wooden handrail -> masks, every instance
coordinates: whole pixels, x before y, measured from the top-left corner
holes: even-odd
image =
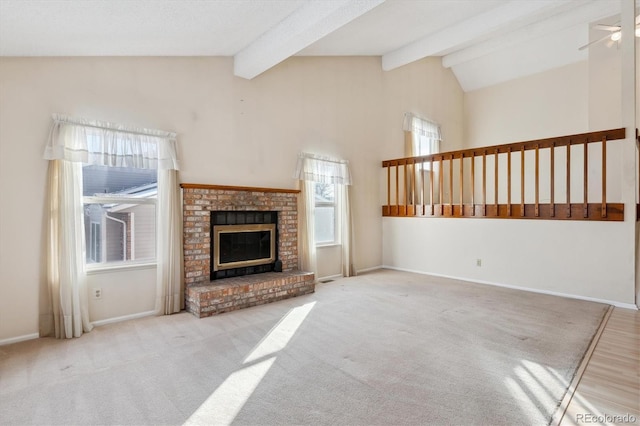
[[[514,150],[535,150],[537,145],[540,149],[553,147],[554,146],[581,145],[585,143],[590,143],[601,142],[603,138],[608,141],[625,139],[626,128],[621,128],[609,130],[571,135],[506,144],[452,151],[422,156],[412,157],[406,157],[395,159],[382,161],[382,167],[394,166],[406,164],[410,161],[427,162],[431,160],[435,161],[461,158],[462,156],[467,157],[481,156],[486,152],[494,152],[497,150],[499,154],[508,153],[509,149]]]
[[[625,138],[625,128],[609,130],[452,151],[423,156],[407,157],[382,161],[382,167],[386,168],[387,194],[387,204],[382,208],[384,216],[428,216],[549,219],[624,221],[624,203],[607,203],[607,142]],[[601,173],[601,201],[596,203],[590,203],[589,184],[589,147],[590,143],[600,143],[602,148]],[[571,203],[571,147],[575,145],[581,145],[583,154],[582,165],[583,194],[581,202]],[[565,200],[556,204],[556,147],[566,147],[566,181]],[[514,155],[520,157],[520,194],[513,193],[513,185],[512,166]],[[487,156],[493,159],[493,188],[487,188]],[[482,180],[479,184],[480,204],[476,204],[476,167],[481,167],[480,175]],[[392,204],[391,170],[395,166],[395,205]],[[454,167],[458,167],[458,195],[454,197]],[[548,175],[550,187],[541,189],[541,173]],[[501,181],[506,185],[506,204],[500,204],[500,195],[505,188],[500,188]],[[541,159],[540,152],[544,149],[549,149],[549,160]],[[464,170],[466,157],[470,162],[471,173],[467,175]],[[532,179],[533,186],[525,188],[526,175]],[[528,205],[525,201],[525,191],[534,202]],[[506,154],[506,163],[501,163],[500,154]],[[526,151],[534,151],[532,157],[526,156]],[[465,204],[465,196],[470,200],[471,204]],[[640,219],[640,203],[637,209]],[[443,172],[446,164],[448,173]],[[427,177],[429,188],[425,187]],[[549,203],[544,199],[549,195]]]

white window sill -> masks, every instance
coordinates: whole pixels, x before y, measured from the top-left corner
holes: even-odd
[[[116,263],[108,264],[97,266],[87,266],[86,271],[87,275],[91,275],[104,273],[117,272],[123,271],[134,270],[155,269],[158,263],[154,262],[136,263],[129,262],[127,263]]]
[[[323,248],[337,247],[341,246],[341,243],[325,243],[321,244],[316,244],[316,248],[318,249]]]

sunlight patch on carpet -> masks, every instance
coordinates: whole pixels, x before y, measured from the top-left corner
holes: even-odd
[[[505,384],[513,396],[524,413],[538,412],[543,415],[536,405],[532,402],[530,396],[525,390],[522,385],[512,378],[508,376],[505,380]]]
[[[314,306],[316,302],[311,302],[293,309],[286,314],[258,344],[247,357],[242,364],[244,364],[255,361],[259,359],[278,352],[285,348],[288,343]]]
[[[559,388],[567,390],[570,384],[557,372],[552,368],[527,360],[522,360],[521,364],[514,368],[515,377],[509,377],[505,379],[505,384],[525,415],[536,412],[547,418],[554,413],[546,413],[543,407],[551,408],[557,405],[557,395],[553,394]]]
[[[551,394],[546,381],[547,377],[538,377],[532,374],[528,369],[518,365],[514,370],[518,379],[518,381],[531,399],[537,401],[537,406],[553,406],[556,404],[556,400]]]
[[[237,371],[230,375],[207,399],[192,415],[184,424],[189,426],[213,424],[218,425],[227,425],[231,423],[267,373],[275,360],[275,356],[264,361],[248,366]]]
[[[243,361],[243,367],[230,375],[185,422],[183,426],[207,425],[211,424],[220,425],[230,425],[244,406],[272,366],[277,357],[265,358],[284,349],[309,314],[316,302],[315,301],[292,309],[273,327]]]

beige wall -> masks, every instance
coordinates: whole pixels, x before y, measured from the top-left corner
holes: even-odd
[[[589,68],[587,60],[509,82],[470,92],[465,94],[465,122],[466,128],[465,145],[470,147],[502,144],[585,132],[589,132]]]
[[[379,57],[316,58],[294,57],[250,81],[234,77],[231,58],[0,58],[0,340],[38,333],[38,315],[47,311],[45,280],[44,223],[47,162],[41,159],[52,112],[133,125],[175,131],[179,134],[182,182],[289,188],[295,187],[292,175],[297,153],[302,150],[350,159],[354,181],[355,261],[357,270],[382,264],[380,160],[403,155],[402,115],[407,110],[441,122],[448,149],[462,146],[463,94],[451,72],[442,68],[438,59],[425,59],[390,72],[382,72]],[[103,288],[103,299],[93,303],[92,321],[148,311],[155,296],[151,291],[129,293],[127,286],[112,285],[104,274],[94,277]],[[118,275],[112,281],[137,283]]]

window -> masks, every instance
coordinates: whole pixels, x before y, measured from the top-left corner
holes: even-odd
[[[337,244],[339,241],[336,223],[336,191],[335,184],[328,184],[315,182],[315,206],[314,227],[315,241],[316,245],[324,245]]]
[[[86,263],[95,267],[111,263],[136,262],[154,262],[156,255],[156,220],[157,170],[91,165],[84,165],[83,170],[83,196],[86,249]]]
[[[430,155],[439,152],[440,148],[440,143],[442,139],[440,127],[437,123],[420,118],[407,112],[405,116],[403,128],[406,131],[408,156],[421,156]],[[430,164],[425,162],[419,169],[429,170]]]

